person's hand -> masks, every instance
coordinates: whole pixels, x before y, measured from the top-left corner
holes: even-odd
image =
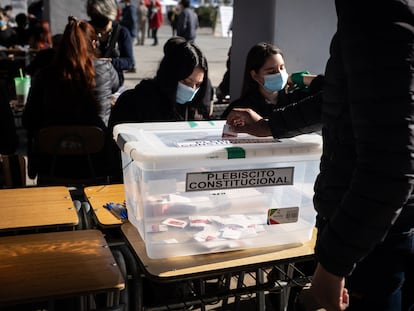
[[[271,131],[269,127],[268,121],[264,119],[258,114],[250,108],[234,108],[229,114],[227,118],[227,122],[230,126],[231,131],[239,133],[247,133],[252,135],[261,137],[268,136],[272,135]]]
[[[342,311],[349,307],[349,297],[347,289],[345,287],[345,278],[337,276],[331,273],[326,270],[318,263],[318,264],[312,279],[312,284],[310,290],[312,296],[317,302],[319,306],[324,308],[329,311]]]

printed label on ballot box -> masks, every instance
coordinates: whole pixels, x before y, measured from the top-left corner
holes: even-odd
[[[202,191],[224,189],[230,189],[254,187],[276,186],[293,185],[294,167],[284,167],[282,168],[274,168],[256,169],[238,170],[199,172],[191,172],[186,174],[186,191]]]
[[[290,207],[286,208],[268,209],[268,215],[267,224],[270,225],[289,223],[297,222],[298,220],[299,211],[299,207]]]

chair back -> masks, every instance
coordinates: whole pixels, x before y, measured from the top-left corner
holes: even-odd
[[[53,126],[44,128],[39,131],[36,141],[36,152],[51,156],[52,158],[48,175],[39,173],[38,179],[38,183],[43,184],[63,184],[68,186],[75,185],[86,185],[99,183],[96,173],[95,165],[92,156],[104,150],[105,142],[105,133],[101,128],[94,126],[89,126],[77,125],[75,126]],[[58,165],[62,166],[69,165],[73,165],[71,161],[72,157],[79,162],[80,158],[85,166],[82,166],[82,172],[78,172],[81,177],[71,177],[59,176],[56,169]],[[80,167],[69,167],[76,176],[76,170],[80,170]],[[83,167],[86,167],[88,171],[84,171]]]
[[[40,130],[37,137],[37,147],[39,152],[46,153],[53,156],[58,155],[88,155],[99,152],[103,149],[105,142],[105,136],[103,130],[94,126],[52,126]]]
[[[26,160],[24,156],[16,154],[9,155],[0,155],[0,175],[2,176],[2,180],[1,184],[2,188],[15,188],[26,187]]]

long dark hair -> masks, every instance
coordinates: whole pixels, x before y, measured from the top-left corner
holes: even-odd
[[[97,56],[96,48],[93,44],[93,41],[97,42],[97,36],[93,27],[87,21],[79,20],[71,16],[68,19],[68,23],[65,28],[60,44],[55,61],[56,66],[61,69],[62,78],[66,81],[70,81],[76,84],[82,85],[86,88],[92,90],[95,86],[95,78],[94,61]]]
[[[208,84],[208,66],[206,58],[198,46],[192,43],[186,41],[182,42],[178,42],[169,46],[164,50],[165,54],[159,65],[155,79],[160,83],[161,87],[168,95],[172,103],[176,104],[175,98],[178,82],[190,76],[196,67],[200,67],[204,72],[204,78],[196,95],[192,103],[193,106],[200,112],[206,113],[203,103],[203,99],[207,90]]]
[[[246,60],[244,72],[243,83],[241,94],[241,98],[245,96],[252,93],[259,92],[259,84],[252,78],[250,73],[252,69],[257,73],[264,64],[268,58],[270,56],[279,54],[283,56],[282,51],[277,47],[269,43],[264,42],[260,42],[252,47],[249,51]]]

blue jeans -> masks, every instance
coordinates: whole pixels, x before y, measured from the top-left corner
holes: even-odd
[[[390,233],[382,243],[376,247],[372,253],[371,253],[358,264],[351,276],[347,278],[347,286],[350,296],[350,306],[347,311],[365,310],[402,311],[414,310],[414,228],[408,233]]]

